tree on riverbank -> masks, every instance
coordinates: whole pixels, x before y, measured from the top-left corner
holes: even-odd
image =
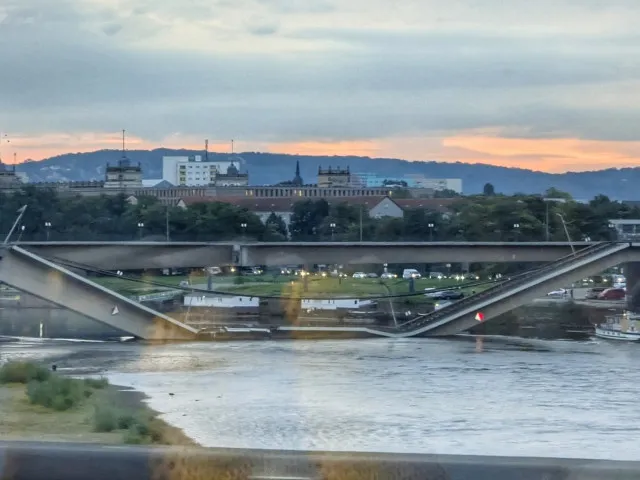
[[[565,241],[566,236],[560,215],[565,219],[571,240],[578,241],[588,238],[594,241],[614,239],[614,232],[609,226],[611,219],[640,218],[640,208],[613,201],[602,195],[595,196],[588,204],[575,201],[567,194],[550,188],[545,197],[537,195],[481,195],[461,197],[433,208],[425,208],[419,204],[405,208],[403,218],[387,217],[371,218],[367,208],[348,202],[328,204],[325,200],[304,200],[294,203],[288,229],[284,219],[272,212],[264,224],[257,215],[244,208],[221,202],[196,203],[185,208],[164,206],[154,197],[139,197],[135,203],[128,202],[125,196],[75,197],[60,197],[56,192],[27,185],[20,191],[8,195],[0,194],[0,230],[7,233],[16,217],[16,210],[27,203],[28,209],[22,224],[13,237],[23,240],[131,240],[135,239],[164,240],[168,235],[171,240],[188,241],[244,240],[281,241],[288,239],[301,241],[400,241],[544,241],[548,230],[550,240]]]

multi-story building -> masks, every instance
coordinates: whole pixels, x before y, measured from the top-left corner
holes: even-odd
[[[227,162],[216,162],[203,159],[202,155],[193,155],[189,156],[167,156],[163,157],[163,174],[162,179],[176,186],[199,186],[216,185],[218,175],[221,181],[229,185],[248,185],[248,173],[240,174],[239,170],[244,162],[242,158],[238,156],[231,156]]]
[[[366,172],[360,172],[358,173],[353,173],[351,181],[352,185],[360,187],[403,186],[407,188],[422,189],[430,189],[435,191],[450,190],[454,191],[458,193],[462,193],[462,179],[443,179],[429,178],[419,174],[410,174],[403,176],[389,176]]]
[[[110,189],[123,189],[138,188],[142,187],[142,169],[140,164],[136,165],[132,165],[129,159],[123,155],[116,165],[111,165],[107,163],[103,187]]]
[[[320,188],[351,187],[351,175],[349,167],[342,169],[338,166],[337,168],[332,168],[330,165],[326,170],[319,166],[317,185]]]
[[[3,189],[20,187],[22,184],[20,177],[17,174],[15,170],[15,166],[11,166],[4,164],[0,159],[0,189]]]

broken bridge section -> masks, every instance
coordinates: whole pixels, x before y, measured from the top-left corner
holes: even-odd
[[[17,246],[13,246],[0,251],[0,281],[12,287],[121,330],[141,339],[162,341],[173,340],[188,340],[196,338],[197,330],[95,283],[71,271]]]

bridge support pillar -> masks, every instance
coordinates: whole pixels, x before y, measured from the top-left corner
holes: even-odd
[[[99,285],[69,270],[16,246],[0,249],[0,281],[19,290],[30,294],[95,320],[112,326],[139,338],[151,340],[186,340],[195,338],[197,330]]]
[[[640,262],[627,262],[624,267],[624,272],[626,279],[627,299],[626,306],[627,310],[636,313],[640,313]]]

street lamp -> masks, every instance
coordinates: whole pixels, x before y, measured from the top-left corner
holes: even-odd
[[[571,248],[573,256],[576,252],[570,237],[566,222],[563,215],[559,213],[555,214],[561,219],[566,236]]]
[[[48,221],[44,223],[44,225],[46,229],[46,240],[49,241],[50,237],[50,229],[52,225],[50,221],[49,223]]]
[[[144,223],[140,222],[139,221],[137,225],[139,229],[139,238],[141,239],[142,237],[144,225]]]
[[[332,222],[329,226],[331,229],[331,240],[333,243],[334,239],[334,231],[336,227],[336,224]]]
[[[433,230],[435,226],[434,223],[428,223],[428,225],[427,225],[430,231],[430,242],[434,241],[433,240]]]
[[[17,242],[20,242],[20,240],[25,230],[25,225],[22,225],[20,228],[20,233],[18,237]]]
[[[558,203],[566,203],[566,199],[562,198],[555,198],[549,197],[551,198],[542,198],[546,205],[545,212],[545,227],[546,239],[547,243],[550,239],[549,220],[549,203],[553,202]]]
[[[520,224],[518,223],[514,223],[513,227],[515,230],[516,243],[519,239],[519,234]]]
[[[615,240],[616,234],[616,225],[612,223],[609,223],[608,226],[610,230],[610,240],[613,241]]]
[[[240,226],[242,230],[242,235],[243,239],[245,238],[247,226],[247,223],[244,222],[240,224]]]

